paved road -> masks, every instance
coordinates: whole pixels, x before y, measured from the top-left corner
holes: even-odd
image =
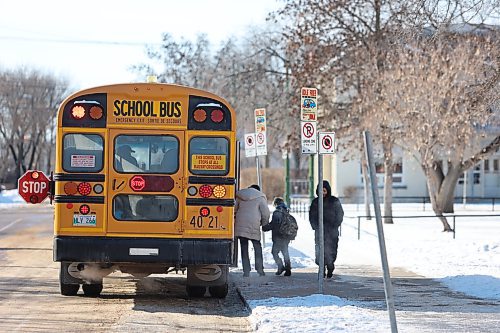
[[[50,206],[28,206],[21,209],[0,210],[0,332],[173,332],[247,332],[251,330],[248,318],[248,312],[232,285],[228,296],[224,301],[207,297],[202,299],[188,299],[185,290],[185,275],[154,276],[136,280],[125,274],[115,273],[104,279],[104,289],[101,298],[88,298],[81,295],[74,297],[64,297],[59,294],[58,275],[59,264],[52,261],[52,223],[53,213]]]
[[[185,277],[181,275],[155,276],[137,280],[125,274],[115,273],[104,280],[104,289],[101,298],[87,298],[80,295],[76,297],[64,297],[59,294],[58,277],[59,264],[52,261],[52,223],[53,213],[50,205],[40,206],[25,206],[21,209],[0,209],[0,332],[209,332],[247,332],[253,330],[248,319],[249,314],[238,294],[242,294],[246,300],[274,297],[306,296],[317,293],[318,288],[315,269],[295,269],[284,285],[282,276],[276,277],[271,271],[264,277],[251,277],[243,280],[240,272],[232,272],[230,276],[231,286],[228,297],[223,301],[207,297],[202,299],[187,299],[185,292]],[[500,332],[500,304],[453,292],[434,280],[424,278],[400,269],[392,269],[391,276],[393,281],[399,332]],[[336,270],[337,276],[324,284],[324,293],[355,301],[364,301],[362,306],[377,311],[386,311],[381,270],[371,266],[339,266]]]

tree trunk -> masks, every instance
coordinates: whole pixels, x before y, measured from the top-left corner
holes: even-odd
[[[366,158],[364,154],[362,154],[361,163],[364,188],[364,196],[365,216],[366,214],[368,220],[372,219],[371,218],[370,203],[370,192],[368,174],[368,167]]]
[[[433,168],[424,167],[424,171],[426,175],[426,178],[430,199],[433,210],[443,225],[443,231],[448,232],[452,231],[452,229],[443,213],[444,208],[440,203],[438,199],[440,185],[437,180],[441,178],[437,174],[437,170]]]
[[[393,173],[393,166],[392,145],[390,140],[386,140],[383,144],[384,156],[384,171],[385,175],[384,180],[384,220],[383,218],[384,223],[393,224],[392,211],[392,195]]]

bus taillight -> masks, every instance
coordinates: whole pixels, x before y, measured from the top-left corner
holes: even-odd
[[[219,109],[214,109],[216,110],[212,110],[211,115],[211,120],[215,123],[220,123],[224,119],[224,115],[223,111]]]
[[[207,117],[207,114],[205,110],[200,108],[198,109],[196,109],[193,114],[193,117],[196,122],[200,123],[205,121]]]
[[[210,197],[212,195],[213,191],[211,186],[209,185],[202,185],[199,189],[199,193],[201,197],[206,198]]]
[[[86,196],[90,194],[92,189],[91,185],[90,184],[86,182],[83,182],[79,184],[77,188],[79,194]]]
[[[216,185],[213,189],[213,196],[216,198],[223,198],[225,196],[226,192],[226,190],[224,186],[220,185]]]
[[[73,182],[69,182],[64,185],[64,192],[68,195],[74,195],[78,192],[77,185],[77,184]]]

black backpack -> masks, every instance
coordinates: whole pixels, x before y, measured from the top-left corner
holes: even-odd
[[[298,226],[296,220],[288,211],[284,210],[281,211],[282,215],[282,220],[280,225],[279,226],[279,234],[280,234],[284,237],[290,240],[294,240],[297,234]]]

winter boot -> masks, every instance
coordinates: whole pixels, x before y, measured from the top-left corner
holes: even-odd
[[[282,274],[285,270],[285,267],[281,265],[282,266],[278,266],[278,268],[275,274],[275,275],[279,275],[278,276]]]
[[[286,264],[285,267],[285,272],[284,276],[291,276],[291,266],[290,264]]]
[[[326,276],[327,278],[331,278],[333,277],[334,265],[330,266],[332,267],[328,267],[327,275]]]

